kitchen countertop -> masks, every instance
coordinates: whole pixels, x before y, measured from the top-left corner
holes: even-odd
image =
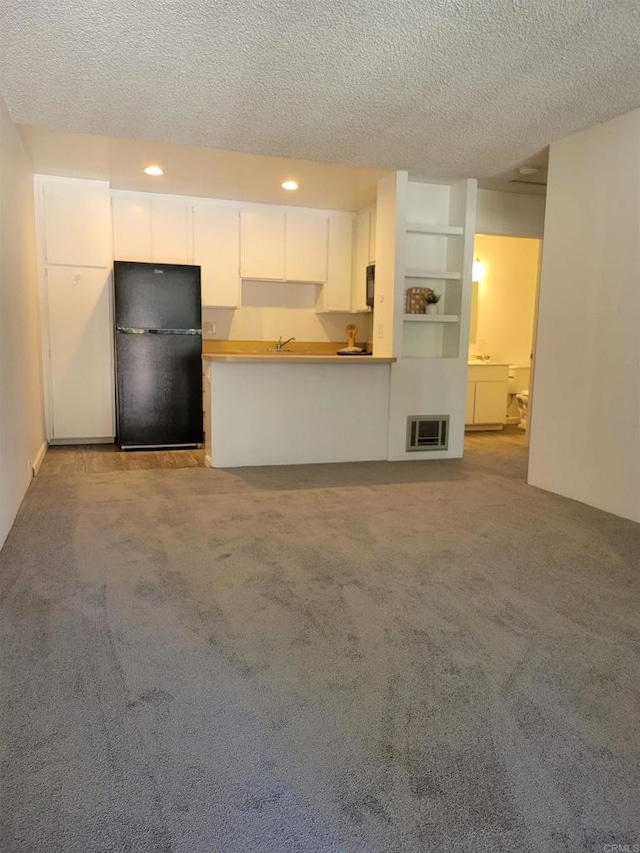
[[[227,352],[225,353],[204,353],[202,357],[204,361],[232,363],[264,363],[269,362],[290,363],[321,364],[341,362],[364,364],[362,363],[387,364],[395,362],[396,358],[390,357],[386,358],[362,355],[348,356],[328,355],[309,353],[291,352],[278,353],[260,352],[250,353],[246,352],[238,353]]]

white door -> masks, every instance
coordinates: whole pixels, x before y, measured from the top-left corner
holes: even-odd
[[[240,227],[239,210],[232,207],[203,203],[194,206],[194,264],[201,266],[202,296],[202,304],[209,306],[238,307],[240,303],[240,275],[239,270],[240,256]]]
[[[320,211],[287,211],[286,216],[285,247],[285,278],[290,281],[309,282],[325,282],[327,278],[328,232],[328,213]]]
[[[185,200],[177,199],[153,198],[152,203],[151,214],[152,262],[161,263],[187,264],[192,262],[192,252],[189,239],[189,206]]]
[[[110,201],[108,184],[99,182],[77,181],[45,181],[42,186],[44,214],[45,252],[46,263],[80,266],[110,267],[112,249]]]
[[[52,423],[52,439],[81,439],[114,438],[114,388],[111,301],[111,276],[109,270],[62,267],[49,267],[47,273],[51,383]]]
[[[141,262],[151,262],[151,200],[148,194],[114,194],[112,196],[112,207],[114,258],[118,260]]]
[[[265,207],[242,210],[240,214],[240,259],[241,277],[250,279],[285,280],[285,211]]]

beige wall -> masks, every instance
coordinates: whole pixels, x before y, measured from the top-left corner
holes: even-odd
[[[542,263],[530,434],[529,483],[640,522],[640,183],[640,109],[551,144],[544,249]]]
[[[543,196],[478,189],[477,196],[476,232],[484,234],[539,238],[543,237],[545,213],[545,197]]]
[[[31,478],[30,468],[43,451],[44,431],[42,377],[38,307],[38,281],[36,267],[33,179],[30,163],[0,96],[0,546],[4,543]]]
[[[541,241],[537,239],[491,236],[477,234],[474,243],[474,255],[485,265],[485,274],[477,289],[477,325],[476,340],[470,344],[470,354],[484,352],[490,355],[493,361],[512,364],[529,365],[532,342],[539,258]]]

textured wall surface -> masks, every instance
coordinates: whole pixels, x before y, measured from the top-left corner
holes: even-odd
[[[357,0],[318,3],[314,0],[249,0],[245,2],[190,0],[182,2],[67,0],[48,5],[34,0],[8,0],[0,9],[0,78],[13,121],[114,136],[135,137],[300,158],[411,170],[432,177],[492,175],[565,135],[640,106],[640,7],[636,0],[591,0],[516,2],[485,0],[481,2]]]
[[[39,328],[38,285],[36,267],[33,198],[33,178],[27,156],[0,96],[0,549],[5,540],[30,481],[32,466],[44,442],[41,362]]]

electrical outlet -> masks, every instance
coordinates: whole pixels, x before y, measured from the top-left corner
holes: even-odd
[[[377,327],[377,335],[378,339],[384,338],[383,337],[383,324],[378,322]]]
[[[203,330],[205,334],[215,334],[216,330],[216,328],[215,323],[211,322],[205,322],[203,326]]]

